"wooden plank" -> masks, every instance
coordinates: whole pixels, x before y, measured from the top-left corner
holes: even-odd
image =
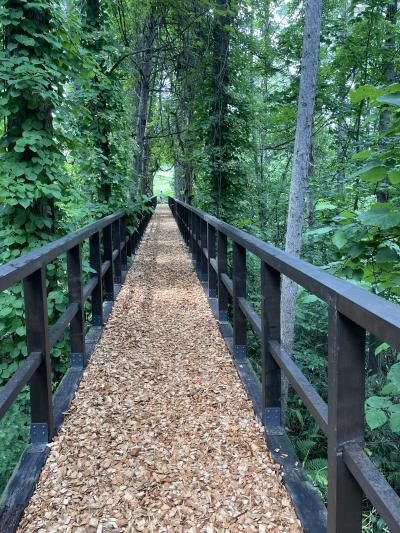
[[[217,273],[211,262],[214,261],[216,268],[216,234],[215,229],[212,225],[207,225],[207,245],[208,249],[207,258],[208,282],[209,297],[215,298],[217,294]]]
[[[98,279],[96,274],[94,278],[93,276],[89,281],[83,288],[83,301],[86,302],[87,300],[98,285]]]
[[[251,325],[254,331],[259,338],[261,338],[261,319],[246,298],[242,297],[238,297],[238,301],[240,308],[244,314]]]
[[[113,261],[113,252],[112,233],[112,229],[110,224],[103,229],[103,249],[104,247],[103,265],[102,270],[107,263],[109,266],[105,271],[103,276],[104,284],[104,299],[107,301],[114,301],[114,284]]]
[[[46,428],[43,438],[44,442],[48,442],[52,439],[54,432],[52,397],[52,374],[49,344],[47,294],[45,267],[41,267],[24,279],[24,293],[27,346],[28,353],[39,352],[42,354],[42,362],[30,380],[30,388],[31,420],[33,425],[39,424]]]
[[[29,354],[25,360],[23,360],[14,374],[0,390],[0,420],[4,416],[7,410],[25,385],[27,385],[34,373],[39,367],[42,361],[42,354],[39,352],[34,352]]]
[[[30,444],[23,453],[3,493],[0,503],[0,531],[3,533],[13,533],[17,530],[20,519],[37,483],[41,470],[45,462],[49,452],[48,446],[43,444]]]
[[[55,433],[58,433],[64,419],[65,414],[69,407],[74,397],[83,373],[83,368],[79,366],[69,368],[63,377],[55,392],[53,399],[54,411],[54,417]]]
[[[67,327],[73,319],[79,310],[79,304],[73,301],[50,329],[49,334],[49,349],[51,350],[62,335]]]
[[[335,309],[330,307],[329,312],[328,347],[328,418],[329,422],[328,431],[328,532],[353,533],[361,532],[363,494],[361,488],[346,466],[343,459],[343,444],[356,443],[362,447],[364,442],[365,363],[365,331]]]
[[[92,314],[92,324],[96,326],[101,326],[103,323],[103,285],[102,281],[103,275],[103,267],[101,258],[100,241],[100,233],[97,232],[91,236],[89,241],[90,259],[90,265],[94,272],[91,272],[91,278],[98,280],[94,288],[93,288],[91,304]],[[86,301],[86,286],[84,289],[84,301]]]
[[[297,366],[293,360],[282,347],[279,341],[273,340],[269,340],[269,346],[270,352],[273,357],[288,379],[291,385],[300,397],[323,431],[327,436],[328,432],[328,407],[326,403]]]
[[[400,350],[400,319],[399,306],[393,303],[330,274],[325,271],[287,253],[279,249],[200,210],[185,204],[196,216],[201,218],[231,239],[247,249],[272,267],[288,277],[335,308],[354,322],[395,348]],[[176,203],[183,203],[177,199]]]
[[[280,341],[281,330],[280,317],[280,304],[281,300],[280,277],[279,272],[273,269],[262,260],[261,265],[261,330],[262,386],[263,418],[266,429],[272,421],[281,425],[281,370],[271,351],[270,341]]]
[[[123,211],[105,217],[100,220],[49,244],[39,248],[35,249],[28,253],[23,255],[17,259],[11,261],[0,267],[0,292],[3,291],[32,273],[83,241],[97,231],[102,229],[123,216]]]
[[[233,283],[232,281],[226,273],[223,273],[219,276],[222,283],[228,292],[230,296],[233,296]]]
[[[345,444],[343,454],[345,464],[355,478],[367,497],[374,506],[379,514],[384,520],[392,533],[400,533],[400,498],[381,473],[367,456],[360,445],[356,444]]]
[[[245,357],[247,354],[247,330],[246,332],[247,323],[246,316],[243,312],[239,304],[239,298],[241,297],[246,298],[246,277],[247,273],[246,264],[246,249],[234,242],[233,245],[233,301],[233,340],[235,357]]]
[[[85,356],[85,330],[84,305],[82,279],[82,256],[81,243],[67,251],[67,272],[68,280],[69,300],[70,304],[78,304],[78,311],[71,320],[70,325],[71,351],[71,358],[75,360],[80,360],[83,367],[86,363]]]

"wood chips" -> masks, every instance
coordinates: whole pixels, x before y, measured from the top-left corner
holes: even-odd
[[[229,354],[168,208],[160,205],[149,226],[133,266],[117,299],[111,316],[92,357],[60,433],[51,446],[51,451],[34,494],[20,524],[19,532],[227,532],[246,531],[269,532],[301,532],[290,498],[282,486],[279,466],[272,462],[262,432],[231,361]]]

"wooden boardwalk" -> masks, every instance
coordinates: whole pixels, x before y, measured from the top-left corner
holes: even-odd
[[[248,531],[297,532],[301,530],[289,497],[281,483],[279,467],[273,463],[266,447],[261,426],[257,422],[212,313],[170,212],[166,206],[159,206],[152,220],[122,289],[117,298],[110,318],[91,359],[59,435],[51,446],[51,451],[34,494],[20,524],[19,532],[155,532]]]

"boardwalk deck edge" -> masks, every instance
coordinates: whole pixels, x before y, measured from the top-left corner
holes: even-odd
[[[292,445],[284,430],[281,426],[271,426],[265,429],[264,436],[269,450],[273,460],[282,467],[282,480],[287,490],[305,533],[327,533],[327,510],[317,490],[308,479]],[[247,358],[236,358],[233,352],[232,329],[229,322],[220,322],[218,317],[217,300],[213,297],[209,297],[208,282],[201,279],[201,275],[196,266],[196,261],[192,260],[193,267],[201,283],[213,315],[219,326],[220,331],[231,355],[238,375],[252,404],[257,419],[261,422],[262,401],[261,396],[261,384]]]

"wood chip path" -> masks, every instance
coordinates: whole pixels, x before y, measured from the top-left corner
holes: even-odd
[[[275,532],[301,532],[300,526],[289,497],[281,483],[279,467],[272,462],[264,441],[262,432],[231,361],[229,354],[168,207],[158,206],[125,283],[117,298],[111,315],[92,357],[59,435],[55,440],[37,486],[20,524],[19,532],[234,532],[238,531]]]

